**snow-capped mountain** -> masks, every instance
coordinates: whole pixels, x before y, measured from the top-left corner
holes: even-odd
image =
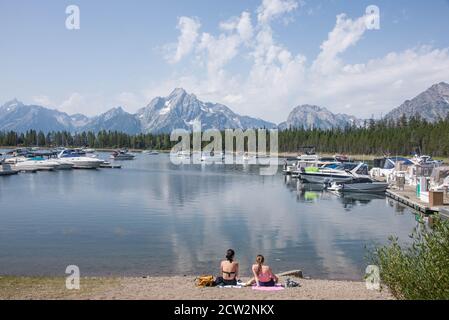
[[[275,128],[275,124],[259,119],[245,116],[241,116],[235,113],[225,105],[213,103],[208,103],[200,101],[194,94],[188,94],[184,89],[178,88],[173,91],[168,97],[158,97],[152,100],[148,106],[139,110],[137,116],[140,121],[143,132],[170,132],[174,129],[182,129],[191,130],[193,122],[197,120],[201,122],[203,130],[214,128],[215,129],[228,129],[267,128]]]
[[[15,99],[0,106],[0,130],[23,132],[31,129],[44,132],[57,131],[68,131],[73,132],[110,130],[124,132],[129,134],[146,133],[169,133],[175,129],[185,129],[191,131],[193,123],[198,120],[202,123],[202,129],[221,129],[276,128],[275,124],[261,119],[238,115],[225,105],[217,103],[204,102],[200,100],[193,94],[188,93],[183,89],[177,88],[168,97],[157,97],[135,114],[131,114],[125,111],[120,107],[114,108],[100,115],[90,118],[81,114],[70,115],[66,113],[36,105],[26,105]],[[386,119],[398,119],[404,114],[410,116],[418,114],[423,118],[429,121],[436,121],[440,118],[445,118],[449,112],[449,84],[442,82],[434,85],[413,99],[405,101],[402,105],[387,114]],[[281,130],[289,128],[322,129],[343,128],[349,125],[363,126],[364,120],[345,114],[335,114],[322,107],[311,105],[301,105],[292,110],[286,121],[277,126]]]
[[[349,125],[350,126],[354,125],[359,126],[363,125],[363,121],[353,116],[342,114],[335,114],[331,112],[326,108],[313,105],[302,105],[293,109],[293,110],[289,115],[287,121],[280,124],[279,127],[282,130],[290,128],[319,129],[343,128]]]
[[[130,134],[137,134],[141,132],[140,123],[135,115],[128,113],[121,108],[123,107],[118,107],[110,110],[98,116],[89,119],[88,123],[81,127],[81,131],[90,131],[97,132],[102,130],[124,132]]]
[[[32,129],[39,131],[41,130],[46,132],[51,131],[59,131],[68,130],[72,131],[76,130],[77,122],[72,119],[68,114],[55,110],[50,109],[35,105],[25,105],[16,99],[15,99],[6,103],[0,107],[0,130],[6,131],[10,130],[19,132],[23,132]]]
[[[176,89],[167,97],[160,97],[153,99],[149,105],[141,109],[135,114],[131,114],[125,111],[120,107],[114,108],[98,116],[90,118],[81,114],[70,115],[66,113],[34,105],[26,105],[16,100],[11,101],[0,107],[0,130],[10,130],[22,132],[32,129],[45,132],[56,131],[66,131],[75,132],[90,131],[97,132],[102,130],[121,131],[129,134],[146,133],[169,133],[175,129],[181,129],[192,130],[192,125],[195,120],[201,121],[203,130],[214,128],[219,129],[275,128],[276,124],[259,119],[246,116],[240,116],[224,105],[220,104],[201,102],[194,94],[188,94],[184,89]]]
[[[432,86],[411,100],[407,100],[400,106],[393,110],[384,117],[387,119],[391,119],[396,120],[400,118],[405,114],[407,118],[419,114],[422,119],[425,119],[430,122],[434,122],[441,118],[443,119],[449,114],[449,84],[442,82]]]

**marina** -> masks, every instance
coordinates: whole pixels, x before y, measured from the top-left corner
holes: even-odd
[[[194,274],[214,269],[221,252],[229,247],[239,248],[239,259],[245,271],[251,264],[253,251],[263,250],[277,270],[302,269],[305,275],[314,278],[356,280],[363,277],[367,247],[386,242],[389,236],[394,234],[407,243],[409,233],[417,226],[414,211],[404,206],[392,206],[382,193],[333,192],[321,184],[311,184],[282,173],[282,164],[275,176],[259,176],[259,166],[246,163],[231,165],[205,163],[194,165],[173,165],[168,154],[153,156],[136,153],[133,161],[120,161],[121,169],[104,171],[100,168],[93,170],[55,170],[33,174],[19,174],[14,177],[0,179],[0,232],[2,236],[0,261],[4,274],[34,275],[39,274],[51,276],[61,274],[67,265],[77,263],[85,275],[126,275],[133,276],[145,274],[161,275]],[[98,159],[108,159],[110,153],[96,152]]]

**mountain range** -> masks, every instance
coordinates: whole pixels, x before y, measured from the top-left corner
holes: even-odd
[[[396,120],[400,118],[404,115],[408,118],[412,116],[418,115],[423,119],[425,119],[430,122],[434,122],[445,118],[449,112],[449,84],[442,82],[432,86],[411,100],[407,100],[401,105],[393,110],[384,117],[387,119],[391,119]]]
[[[289,128],[322,129],[329,129],[351,125],[362,126],[365,121],[354,116],[343,114],[335,114],[323,107],[312,105],[301,105],[294,108],[285,121],[278,125],[258,118],[239,115],[223,104],[200,101],[194,94],[189,94],[183,89],[177,87],[168,97],[158,97],[154,99],[146,106],[140,109],[134,114],[128,113],[121,107],[117,107],[97,116],[90,117],[80,114],[70,115],[64,112],[36,105],[26,105],[15,99],[0,106],[0,130],[22,132],[32,129],[45,132],[54,131],[66,131],[75,132],[90,131],[97,132],[103,130],[121,131],[129,134],[146,133],[168,133],[175,129],[182,129],[191,130],[193,122],[197,120],[202,122],[202,130],[213,129],[222,129],[274,128],[285,129]],[[433,122],[448,115],[449,111],[449,84],[442,82],[431,87],[411,100],[406,101],[386,115],[386,119],[398,120],[404,114],[408,117],[418,114],[424,119]]]

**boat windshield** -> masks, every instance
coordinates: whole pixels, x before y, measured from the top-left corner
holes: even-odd
[[[337,170],[350,171],[356,168],[359,165],[356,163],[342,163],[340,164],[336,164],[336,165],[335,169]]]
[[[364,164],[365,165],[363,165],[359,168],[358,169],[356,172],[357,174],[362,175],[369,175],[368,168],[368,166]]]
[[[80,157],[81,155],[77,151],[73,150],[66,150],[62,152],[61,155],[62,158],[71,158]]]

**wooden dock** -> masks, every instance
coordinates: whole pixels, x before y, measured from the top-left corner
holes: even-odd
[[[419,212],[426,214],[432,214],[439,213],[443,216],[449,218],[449,203],[446,198],[443,206],[433,207],[430,206],[429,203],[424,202],[417,198],[415,189],[411,187],[407,186],[403,190],[393,189],[388,189],[386,192],[387,196]]]

